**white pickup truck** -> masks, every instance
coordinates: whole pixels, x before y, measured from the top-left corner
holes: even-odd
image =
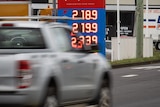
[[[111,101],[110,103],[111,94],[111,80],[109,71],[111,67],[109,62],[103,56],[98,53],[90,52],[93,50],[93,46],[90,46],[90,48],[76,49],[71,46],[71,36],[72,28],[66,24],[56,22],[46,23],[48,22],[28,21],[2,21],[0,24],[0,105],[15,105],[43,107],[55,107],[68,105],[73,104],[81,103],[85,103],[89,105],[97,105],[100,107],[111,107]]]

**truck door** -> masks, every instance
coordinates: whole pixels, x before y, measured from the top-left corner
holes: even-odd
[[[55,44],[55,48],[57,55],[58,62],[60,66],[61,70],[62,86],[61,94],[62,98],[61,100],[64,102],[71,101],[81,100],[85,98],[86,94],[84,91],[84,89],[86,89],[84,82],[81,81],[79,77],[83,77],[84,77],[85,73],[81,71],[81,69],[85,69],[87,67],[83,68],[82,68],[85,64],[85,62],[82,57],[79,56],[83,55],[73,51],[72,50],[70,39],[68,34],[65,29],[60,27],[55,27],[57,28],[51,28],[51,31],[53,39],[52,39]],[[84,78],[80,78],[82,79]],[[81,59],[83,60],[80,60]]]

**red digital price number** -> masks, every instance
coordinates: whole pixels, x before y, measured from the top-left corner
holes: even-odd
[[[78,33],[76,32],[81,31],[83,33],[97,33],[98,29],[98,24],[96,23],[83,23],[77,24],[79,23],[73,23],[72,26],[72,31]]]
[[[85,20],[97,20],[98,16],[98,14],[97,10],[73,10],[72,13],[72,17],[73,19],[80,18],[84,19]]]
[[[83,44],[88,45],[93,44],[97,44],[98,39],[96,35],[92,36],[79,36],[79,38],[73,37],[71,39],[72,43],[71,44],[73,48],[82,48],[83,46]],[[77,44],[77,39],[81,40],[80,41],[79,40]]]
[[[96,34],[95,33],[97,33],[98,31],[98,24],[95,22],[89,22],[89,20],[97,20],[98,18],[98,14],[97,10],[73,10],[72,13],[72,17],[73,19],[80,18],[84,20],[88,20],[86,22],[76,23],[76,22],[72,24],[72,32],[77,33],[78,33],[78,31],[82,32],[83,33],[87,33],[87,36],[79,36],[79,38],[73,37],[71,38],[72,43],[71,43],[73,48],[82,48],[83,45],[85,45],[98,44],[98,38]],[[95,34],[94,35],[92,34],[92,36],[88,33],[93,33]],[[78,42],[77,44],[77,39],[79,39]]]

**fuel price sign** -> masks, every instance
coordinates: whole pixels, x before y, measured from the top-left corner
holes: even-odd
[[[83,34],[78,37],[82,40],[83,44],[87,45],[94,44],[98,44],[100,47],[100,53],[104,54],[105,56],[105,27],[106,23],[105,0],[101,0],[101,2],[97,0],[59,0],[58,3],[58,16],[68,16],[73,18],[74,19],[80,18],[83,20],[76,20],[68,21],[68,24],[72,26],[72,30],[74,33],[78,33],[78,31],[79,31]],[[72,44],[75,43],[76,39],[74,36],[72,39]]]

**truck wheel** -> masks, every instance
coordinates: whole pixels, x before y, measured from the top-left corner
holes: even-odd
[[[109,87],[107,83],[107,81],[105,78],[102,83],[101,88],[100,87],[99,93],[97,97],[97,98],[90,102],[89,103],[88,105],[91,106],[92,105],[96,105],[96,107],[111,107],[111,92]]]
[[[55,93],[54,89],[56,89],[52,86],[50,86],[49,88],[48,86],[47,93],[46,97],[44,101],[43,107],[58,107],[58,101],[56,96]]]
[[[111,107],[111,101],[110,103],[111,99],[111,95],[109,87],[108,88],[107,83],[105,79],[102,84],[102,86],[100,90],[98,103],[98,107]]]
[[[160,42],[157,42],[155,46],[156,50],[160,50]]]

